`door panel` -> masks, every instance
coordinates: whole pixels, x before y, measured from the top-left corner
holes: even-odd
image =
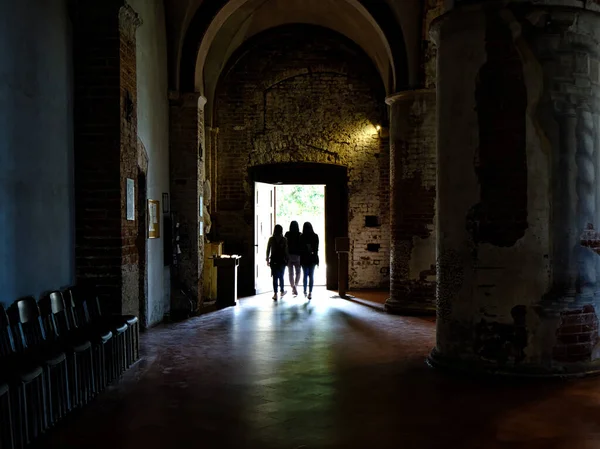
[[[254,195],[255,205],[255,286],[256,294],[268,292],[272,290],[272,283],[270,269],[266,263],[266,251],[269,237],[273,234],[275,211],[275,186],[270,184],[256,182]]]

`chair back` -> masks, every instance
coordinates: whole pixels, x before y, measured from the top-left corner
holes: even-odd
[[[57,318],[53,312],[52,313],[52,308],[50,295],[51,294],[47,293],[42,296],[38,302],[38,307],[40,314],[40,319],[43,326],[46,337],[46,340],[53,341],[59,340],[61,333],[60,329],[57,322]]]
[[[78,303],[85,305],[85,312],[87,315],[87,319],[89,323],[99,320],[102,316],[102,312],[99,299],[95,287],[90,283],[86,283],[77,286],[75,289],[75,298]]]
[[[76,287],[71,287],[64,291],[63,296],[65,303],[68,318],[72,328],[80,328],[91,322],[88,311],[86,302],[83,295],[81,293]]]
[[[67,335],[71,330],[71,326],[67,314],[67,310],[65,306],[64,298],[62,292],[58,291],[54,291],[49,295],[51,310],[53,317],[54,323],[58,334],[62,336]]]
[[[18,315],[21,329],[24,337],[24,342],[27,347],[32,347],[41,346],[45,344],[47,340],[45,329],[36,300],[31,296],[20,298],[17,302]]]
[[[102,318],[102,314],[99,297],[95,295],[90,295],[86,301],[88,313],[92,321],[98,320]]]
[[[0,358],[6,357],[16,352],[16,348],[11,327],[8,318],[8,316],[4,307],[1,303],[0,305]]]

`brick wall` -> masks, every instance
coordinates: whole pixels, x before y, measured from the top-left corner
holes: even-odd
[[[136,245],[138,223],[126,220],[126,177],[137,179],[136,74],[135,29],[139,22],[135,13],[121,1],[112,0],[100,3],[88,1],[79,2],[74,8],[75,143],[76,256],[76,273],[79,284],[87,282],[96,286],[108,309],[114,312],[138,313],[139,280],[137,271],[138,253]]]
[[[599,339],[598,332],[598,318],[593,305],[587,305],[580,309],[565,311],[560,314],[560,324],[556,332],[556,345],[553,350],[553,356],[556,361],[567,362],[573,362],[588,361],[592,359],[594,348],[597,344]]]
[[[136,183],[136,190],[140,188],[137,182],[139,170],[138,163],[137,110],[136,46],[135,32],[141,22],[134,10],[125,4],[119,11],[120,61],[119,71],[120,75],[120,140],[121,224],[122,270],[122,313],[139,315],[140,287],[140,257],[140,251],[145,251],[145,235],[138,239],[140,211],[145,211],[146,207],[145,200],[142,205],[136,198],[136,213],[135,220],[127,220],[127,194],[126,179],[133,179]]]
[[[202,300],[201,295],[202,290],[200,275],[202,271],[204,241],[199,235],[199,196],[202,192],[204,176],[203,165],[200,160],[200,153],[203,142],[203,112],[199,105],[199,93],[172,93],[170,100],[170,163],[171,185],[171,209],[175,222],[179,222],[180,250],[177,262],[172,268],[172,297],[171,306],[172,310],[190,310],[189,300],[181,295],[181,287],[190,292],[190,299],[199,306]]]
[[[368,58],[350,42],[335,33],[320,28],[297,25],[272,30],[254,39],[237,55],[231,59],[236,62],[228,67],[217,91],[215,117],[219,132],[216,160],[216,185],[214,191],[216,210],[214,222],[216,236],[226,244],[226,251],[244,255],[240,276],[241,290],[248,293],[253,286],[253,250],[252,184],[248,177],[248,168],[256,165],[283,162],[313,162],[342,165],[348,168],[349,182],[349,235],[353,243],[350,258],[350,284],[351,288],[387,286],[389,265],[389,147],[378,135],[375,126],[384,124],[385,116],[384,93],[381,81]],[[365,227],[365,215],[376,215],[380,226],[370,228]],[[377,252],[366,251],[369,242],[381,245]]]

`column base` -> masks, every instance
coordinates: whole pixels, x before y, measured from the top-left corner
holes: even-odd
[[[485,361],[459,359],[442,355],[435,347],[425,361],[430,367],[453,373],[458,373],[462,374],[510,378],[540,378],[557,379],[580,378],[600,375],[600,361],[585,363],[561,364],[557,364],[553,366],[543,366],[531,364],[509,365],[501,366],[484,362]]]
[[[412,316],[435,316],[436,312],[436,307],[432,304],[412,302],[410,301],[399,301],[389,297],[384,304],[385,311],[390,314]]]

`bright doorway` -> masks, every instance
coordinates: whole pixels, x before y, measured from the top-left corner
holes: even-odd
[[[269,238],[272,234],[275,225],[279,224],[284,228],[284,233],[288,231],[290,222],[294,220],[298,222],[301,230],[305,222],[310,222],[318,235],[320,244],[319,250],[320,264],[315,271],[315,286],[325,286],[327,282],[325,220],[325,185],[278,185],[256,182],[254,195],[255,203],[255,286],[257,294],[268,292],[272,291],[272,280],[269,268],[266,264],[266,250]],[[287,286],[289,282],[287,268],[284,278]]]
[[[320,264],[315,270],[314,284],[317,286],[326,286],[325,241],[325,185],[280,185],[275,187],[276,209],[275,208],[276,224],[282,225],[284,229],[284,233],[288,231],[290,223],[294,220],[298,222],[301,231],[305,222],[309,222],[312,224],[314,231],[319,237],[319,252]],[[287,286],[289,283],[289,277],[286,270],[285,281]]]

